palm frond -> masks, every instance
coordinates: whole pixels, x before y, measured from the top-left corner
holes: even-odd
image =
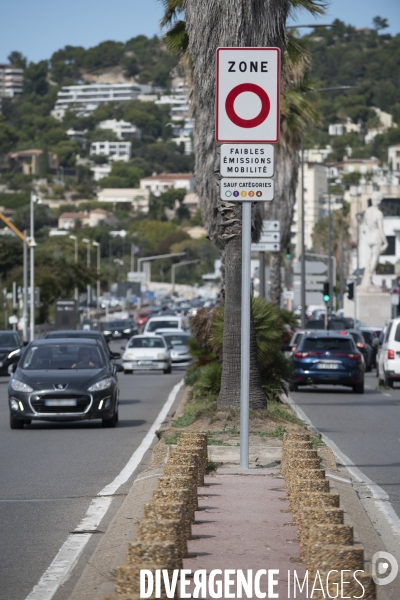
[[[187,52],[189,40],[188,35],[186,29],[186,25],[184,21],[180,20],[175,23],[168,31],[164,36],[164,40],[168,48],[172,53],[183,54]]]
[[[164,7],[164,15],[161,21],[161,26],[164,27],[171,24],[178,18],[178,14],[183,11],[183,6],[184,0],[161,0]]]
[[[289,6],[290,4],[289,13],[291,17],[297,10],[302,9],[308,11],[312,15],[321,15],[325,14],[325,10],[329,3],[322,0],[289,0]]]

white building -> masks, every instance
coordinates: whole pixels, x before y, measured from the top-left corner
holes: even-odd
[[[150,193],[147,189],[127,188],[106,188],[97,192],[97,199],[99,202],[122,203],[130,203],[135,211],[147,214],[149,210],[149,201]]]
[[[312,240],[312,236],[315,224],[324,215],[325,196],[328,190],[327,167],[320,163],[312,163],[308,162],[304,164],[304,209],[305,227],[304,231],[305,237],[305,245],[307,249],[311,249],[313,244]],[[296,247],[296,256],[299,257],[301,253],[301,241],[300,237],[301,229],[301,180],[299,171],[299,177],[293,223],[291,229],[292,234]]]
[[[90,155],[93,156],[95,155],[100,156],[108,156],[112,160],[128,161],[131,156],[131,142],[115,142],[101,141],[99,142],[92,142],[90,148]]]
[[[99,181],[104,178],[110,175],[112,169],[111,165],[107,163],[107,164],[96,165],[92,165],[90,168],[93,174],[93,177],[94,181]]]
[[[0,64],[0,96],[5,97],[12,97],[10,98],[18,97],[22,94],[23,88],[23,69],[15,68],[8,64]]]
[[[193,152],[193,145],[191,136],[185,135],[181,135],[177,137],[174,137],[171,141],[178,145],[179,146],[180,144],[184,144],[184,152],[187,156]]]
[[[193,173],[162,173],[158,175],[156,174],[140,179],[140,187],[152,193],[156,196],[160,196],[164,192],[171,188],[184,189],[189,193],[194,191],[194,180]]]
[[[63,86],[57,95],[57,100],[52,115],[56,118],[68,109],[79,110],[79,115],[86,116],[93,112],[100,105],[110,102],[128,102],[138,97],[142,91],[140,86],[130,83],[125,83],[121,84],[93,84],[83,85]]]
[[[332,151],[332,145],[328,145],[324,148],[318,148],[316,147],[308,149],[304,149],[304,162],[311,162],[324,163],[329,155],[330,155]]]
[[[98,128],[114,131],[119,140],[123,140],[130,137],[134,137],[140,140],[141,134],[140,129],[135,125],[130,123],[123,120],[110,119],[110,120],[101,121],[98,125]]]
[[[350,132],[360,133],[361,127],[360,123],[355,124],[351,119],[347,117],[345,123],[329,124],[328,131],[329,135],[336,136],[340,136],[346,133],[352,133]]]
[[[388,161],[390,168],[391,166],[392,171],[400,171],[400,144],[395,144],[397,145],[390,146],[388,149]]]
[[[78,131],[80,130],[75,130],[71,127],[66,133],[70,140],[76,142],[81,145],[84,149],[86,146],[86,140],[85,135],[87,131],[88,130]]]

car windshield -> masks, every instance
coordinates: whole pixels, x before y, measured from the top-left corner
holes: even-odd
[[[354,348],[352,340],[345,338],[332,338],[328,337],[324,338],[306,338],[301,346],[301,350],[306,351],[336,351],[341,352],[354,351]]]
[[[77,369],[99,369],[105,367],[105,362],[102,354],[96,346],[90,346],[76,343],[51,344],[44,346],[38,346],[34,345],[29,348],[26,353],[23,360],[22,369],[27,370],[57,370],[62,369],[66,370]]]
[[[163,339],[159,337],[133,337],[128,344],[128,348],[165,348],[165,345]]]
[[[166,341],[168,345],[172,346],[183,345],[187,345],[190,335],[178,334],[166,335],[165,333],[163,336]]]
[[[162,320],[153,320],[149,321],[147,329],[147,331],[152,332],[157,330],[158,329],[178,329],[178,320],[170,320],[164,319]]]
[[[119,321],[114,321],[106,323],[104,327],[107,330],[112,329],[119,328],[123,327],[128,328],[130,327],[130,323],[126,320],[117,320]]]
[[[13,333],[4,333],[0,334],[0,348],[2,347],[6,348],[7,347],[21,346],[20,341],[18,335]]]

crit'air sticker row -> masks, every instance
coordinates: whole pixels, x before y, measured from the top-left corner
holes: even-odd
[[[220,196],[221,200],[240,201],[244,199],[250,199],[253,201],[271,201],[274,196],[274,183],[273,179],[255,178],[244,179],[240,178],[222,178],[220,182]]]

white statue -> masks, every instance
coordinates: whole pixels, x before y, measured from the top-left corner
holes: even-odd
[[[382,192],[373,192],[371,199],[372,205],[364,212],[364,230],[366,232],[369,251],[361,286],[363,288],[372,291],[379,288],[374,287],[372,280],[377,268],[379,257],[388,247],[388,243],[384,232],[383,219],[383,213],[378,207],[383,198]]]

